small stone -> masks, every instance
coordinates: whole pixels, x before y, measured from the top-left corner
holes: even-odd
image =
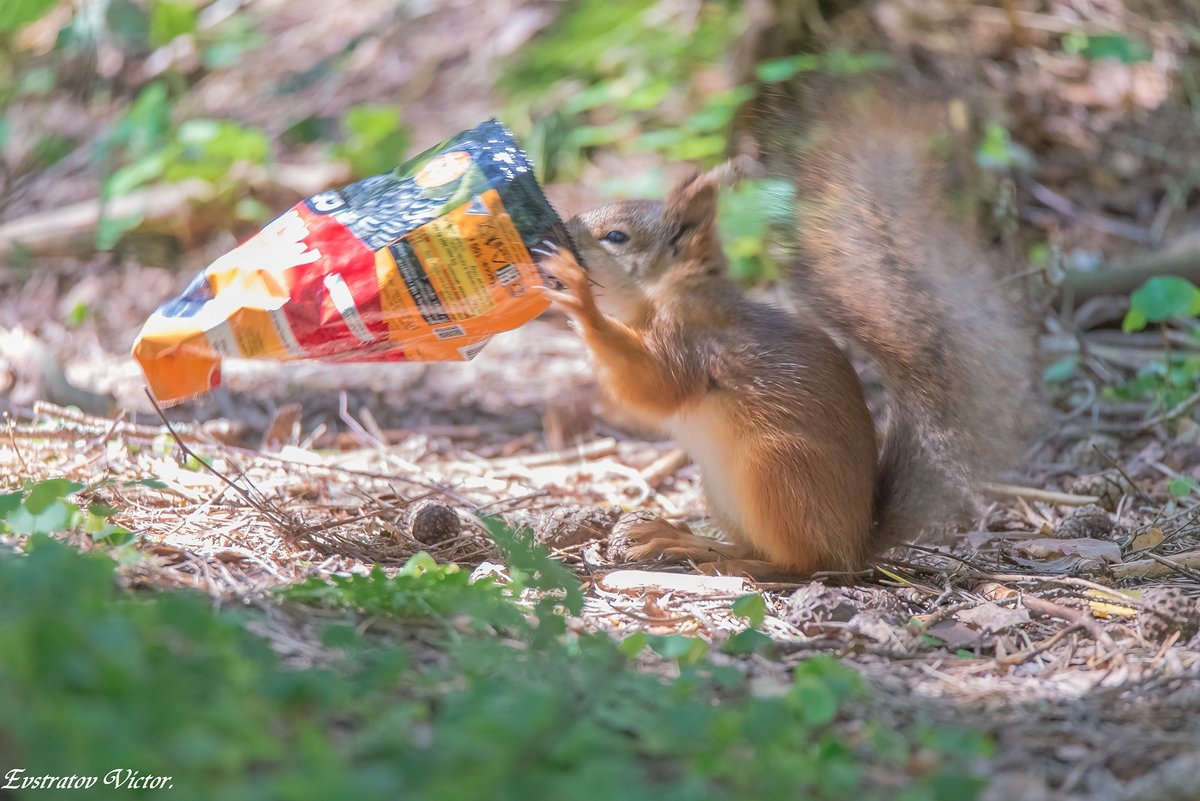
[[[411,532],[414,539],[425,545],[435,545],[443,543],[458,536],[462,530],[461,520],[452,508],[440,502],[434,501],[426,501],[413,509],[411,516]]]
[[[1055,538],[1068,539],[1084,538],[1103,539],[1111,539],[1115,528],[1112,518],[1109,512],[1094,503],[1076,509],[1067,516],[1054,532]]]
[[[1200,633],[1200,604],[1178,587],[1155,587],[1144,592],[1142,596],[1143,606],[1138,615],[1138,621],[1142,634],[1149,642],[1163,642],[1176,632],[1180,633],[1179,641],[1186,642]]]

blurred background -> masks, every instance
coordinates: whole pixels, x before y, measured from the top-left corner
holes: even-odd
[[[1138,335],[1146,325],[1195,313],[1192,284],[1164,285],[1155,297],[1129,298],[1150,275],[1200,273],[1197,181],[1200,177],[1200,7],[1186,0],[881,0],[863,3],[809,0],[431,0],[298,3],[272,0],[4,0],[0,22],[0,408],[23,411],[40,398],[98,413],[149,410],[128,350],[145,317],[206,265],[305,195],[390,169],[406,157],[494,115],[510,126],[536,163],[547,192],[564,216],[607,197],[660,195],[687,164],[710,165],[739,152],[753,155],[771,170],[723,198],[722,224],[734,271],[746,284],[769,286],[787,253],[777,234],[787,227],[794,190],[786,179],[789,159],[802,152],[809,120],[828,86],[897,83],[928,101],[946,118],[944,149],[954,172],[950,196],[956,212],[1005,254],[1047,328],[1043,343],[1047,379],[1067,409],[1102,385],[1110,400],[1140,409],[1169,407],[1193,392],[1200,369],[1192,320]],[[262,432],[284,402],[304,401],[306,428],[341,426],[339,409],[369,407],[382,425],[466,424],[492,418],[513,432],[570,425],[570,413],[543,409],[549,396],[567,397],[589,379],[582,351],[554,315],[495,342],[473,363],[436,365],[229,365],[223,390],[175,414],[233,419],[247,431]],[[1090,352],[1078,331],[1096,331]]]

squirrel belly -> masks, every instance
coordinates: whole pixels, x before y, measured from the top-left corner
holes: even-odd
[[[857,569],[871,550],[875,472],[875,448],[869,413],[859,393],[857,407],[853,397],[812,398],[807,387],[796,386],[797,395],[809,395],[810,414],[777,416],[769,406],[760,405],[761,396],[711,393],[664,421],[664,427],[699,468],[708,510],[724,533],[755,557],[793,573]]]

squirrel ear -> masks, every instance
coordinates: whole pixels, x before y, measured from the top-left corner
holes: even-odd
[[[704,173],[691,175],[678,184],[671,190],[666,203],[666,215],[677,231],[672,245],[698,231],[705,231],[713,226],[716,218],[718,181],[713,180],[713,173]]]

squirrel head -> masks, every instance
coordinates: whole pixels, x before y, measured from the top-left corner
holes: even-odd
[[[614,203],[579,214],[569,221],[568,228],[597,286],[594,292],[603,311],[627,322],[632,322],[644,313],[658,289],[678,277],[725,276],[727,265],[717,231],[716,218],[718,187],[730,178],[731,168],[724,166],[706,173],[695,174],[675,185],[665,201],[633,200]]]

